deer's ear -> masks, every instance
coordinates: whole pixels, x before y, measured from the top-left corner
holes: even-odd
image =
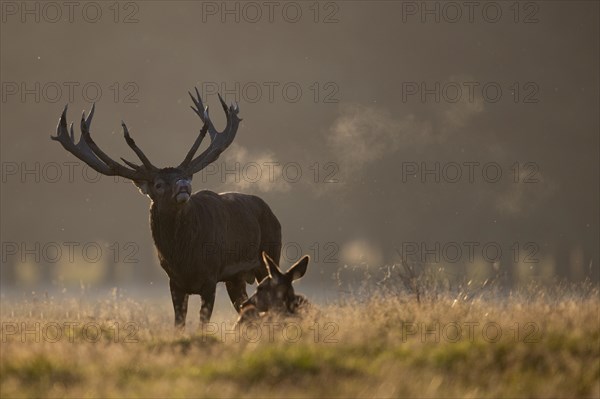
[[[309,260],[309,257],[310,256],[306,255],[302,258],[295,264],[290,268],[286,274],[292,281],[300,278],[303,277],[307,270],[307,268]]]
[[[142,194],[145,195],[149,196],[149,182],[145,181],[133,181],[133,182],[137,187]]]
[[[283,274],[276,263],[274,262],[272,258],[269,257],[266,252],[262,252],[263,261],[271,277],[277,279],[284,276],[283,275]]]

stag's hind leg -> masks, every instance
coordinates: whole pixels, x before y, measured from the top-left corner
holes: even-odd
[[[170,279],[170,288],[173,305],[174,309],[175,317],[175,328],[183,329],[185,326],[188,304],[188,294],[183,291]]]
[[[230,299],[234,307],[238,313],[240,312],[242,303],[248,299],[246,288],[246,280],[242,277],[233,278],[233,279],[225,282],[227,291]]]
[[[216,283],[205,286],[200,294],[202,302],[200,313],[200,322],[201,324],[209,322],[212,314],[215,300],[216,288]]]

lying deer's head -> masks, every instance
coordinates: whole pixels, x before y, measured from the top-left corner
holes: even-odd
[[[232,105],[228,107],[219,94],[219,99],[226,115],[227,121],[225,129],[221,132],[216,131],[208,115],[208,107],[204,106],[196,88],[196,98],[190,93],[194,106],[191,107],[203,122],[203,126],[197,138],[180,165],[176,167],[158,168],[153,165],[130,136],[126,125],[122,121],[122,126],[125,139],[130,148],[136,153],[143,165],[138,165],[121,158],[125,165],[115,161],[100,149],[90,136],[90,128],[95,108],[95,104],[86,118],[85,111],[81,120],[81,137],[76,144],[72,125],[68,131],[66,118],[67,107],[66,105],[58,124],[56,136],[50,136],[54,140],[59,141],[65,149],[87,164],[99,173],[110,176],[119,176],[132,180],[143,194],[147,195],[160,207],[176,207],[186,203],[190,199],[192,191],[191,182],[192,176],[216,160],[219,156],[234,140],[241,119],[238,118],[239,107]],[[196,157],[194,156],[208,131],[211,141],[209,147]]]
[[[253,308],[259,312],[265,312],[272,311],[284,313],[294,313],[300,302],[304,301],[303,297],[295,294],[292,284],[293,281],[302,277],[306,272],[309,260],[309,255],[304,256],[285,273],[281,271],[276,263],[264,252],[262,254],[263,260],[267,268],[269,275],[258,284],[256,293],[242,304],[242,309],[247,308]]]

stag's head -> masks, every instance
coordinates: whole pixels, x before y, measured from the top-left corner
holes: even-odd
[[[64,148],[98,172],[108,176],[119,176],[132,180],[144,195],[148,195],[155,204],[165,208],[181,206],[190,199],[192,191],[191,181],[194,174],[200,171],[212,162],[216,161],[220,154],[233,142],[241,119],[237,117],[240,107],[232,105],[228,107],[219,94],[219,99],[225,113],[227,122],[225,128],[222,132],[218,132],[209,118],[208,107],[204,106],[199,93],[196,88],[196,97],[190,93],[194,106],[190,106],[202,121],[203,125],[198,136],[182,162],[176,167],[158,168],[153,165],[131,137],[126,125],[122,122],[124,137],[130,148],[134,151],[141,162],[139,165],[121,158],[124,164],[115,161],[100,149],[90,135],[90,128],[95,109],[94,105],[87,116],[83,113],[81,121],[81,137],[76,144],[72,122],[67,129],[67,106],[63,111],[57,127],[57,135],[50,138],[61,143]],[[195,156],[207,132],[210,137],[211,143],[201,154]]]
[[[158,169],[151,180],[144,180],[134,181],[141,193],[146,195],[156,204],[161,208],[176,207],[186,203],[190,199],[192,191],[192,175],[188,173],[183,169],[172,167]]]
[[[267,268],[269,275],[258,284],[256,293],[242,304],[242,308],[249,307],[253,307],[259,312],[264,312],[273,311],[283,313],[295,313],[296,309],[299,304],[299,300],[300,296],[296,295],[293,287],[292,282],[302,277],[306,273],[309,260],[309,255],[303,257],[290,268],[286,273],[282,272],[276,263],[264,252],[262,252],[263,260]]]

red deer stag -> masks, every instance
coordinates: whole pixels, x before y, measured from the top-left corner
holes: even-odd
[[[269,273],[258,285],[255,294],[242,304],[240,316],[237,322],[238,325],[259,319],[261,314],[266,314],[273,313],[283,315],[294,315],[302,308],[309,306],[308,302],[304,296],[296,294],[292,285],[292,282],[304,276],[307,270],[309,259],[308,255],[304,256],[297,262],[284,274],[278,266],[268,254],[263,252],[263,261]]]
[[[125,165],[114,160],[99,148],[90,135],[90,127],[94,112],[94,105],[86,118],[85,111],[81,120],[81,137],[76,144],[72,125],[67,129],[66,105],[57,127],[57,135],[50,138],[61,143],[64,148],[98,172],[108,176],[120,176],[133,181],[140,191],[151,199],[150,214],[150,226],[160,263],[170,279],[170,288],[175,316],[175,326],[181,328],[185,326],[189,294],[197,294],[201,296],[200,322],[209,322],[212,313],[217,283],[224,282],[231,301],[238,312],[247,299],[246,284],[262,280],[269,274],[260,257],[264,250],[272,259],[279,259],[281,250],[281,228],[280,223],[267,204],[259,197],[238,193],[225,193],[219,194],[205,190],[192,194],[191,180],[193,175],[215,161],[234,139],[241,120],[238,116],[239,109],[238,105],[228,107],[219,94],[220,102],[226,115],[226,125],[222,133],[216,130],[196,88],[196,97],[189,93],[195,106],[191,107],[203,122],[202,129],[181,164],[176,167],[158,168],[153,165],[131,137],[125,124],[122,125],[125,140],[143,164],[138,165],[121,158]],[[200,155],[194,157],[207,132],[212,142]]]

